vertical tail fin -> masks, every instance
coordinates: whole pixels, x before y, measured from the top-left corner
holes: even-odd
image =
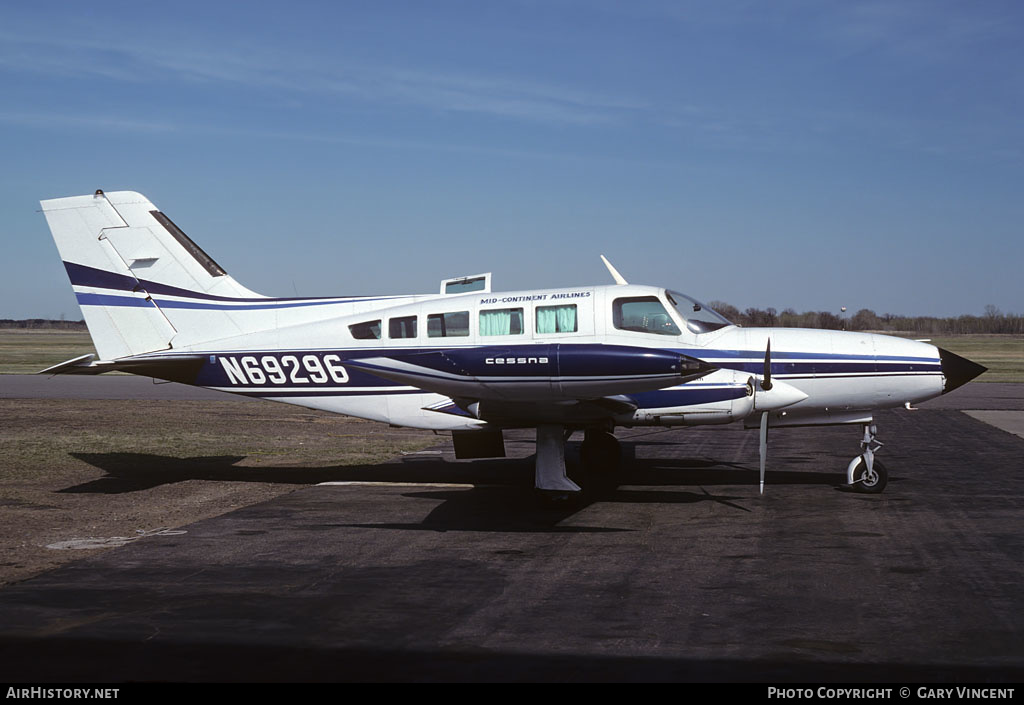
[[[241,286],[140,193],[116,192],[106,194],[98,190],[94,195],[63,198],[41,201],[42,208],[60,253],[99,356],[105,360],[180,347],[183,342],[223,337],[243,331],[229,307],[203,306],[201,302],[251,300],[265,298]],[[159,305],[154,299],[154,294],[162,297]]]

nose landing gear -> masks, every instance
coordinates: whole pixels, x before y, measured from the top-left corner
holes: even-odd
[[[861,441],[862,453],[851,460],[847,470],[848,484],[843,485],[843,489],[864,493],[877,494],[883,492],[888,480],[888,474],[884,465],[874,458],[875,452],[885,445],[876,439],[877,427],[873,424],[864,424],[864,436]]]

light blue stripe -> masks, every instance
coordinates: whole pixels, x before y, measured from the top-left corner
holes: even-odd
[[[156,305],[162,308],[235,311],[246,310],[274,310],[286,308],[330,305],[371,300],[365,299],[294,302],[270,302],[263,304],[229,305],[213,303],[169,300],[165,299],[155,299],[151,301],[146,299],[113,295],[90,293],[76,293],[76,297],[80,305],[123,307],[147,307],[151,305]]]

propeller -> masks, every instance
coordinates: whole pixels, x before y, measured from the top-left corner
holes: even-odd
[[[780,381],[772,382],[771,367],[771,342],[769,337],[766,346],[762,374],[752,376],[749,381],[754,394],[753,413],[760,413],[760,488],[763,495],[767,450],[767,438],[769,422],[769,412],[785,408],[800,402],[808,397],[806,393],[786,381]]]
[[[760,424],[760,492],[763,496],[764,491],[767,445],[768,421],[768,411],[762,412]]]
[[[769,412],[766,410],[761,413],[760,428],[760,441],[759,445],[760,463],[760,492],[763,496],[764,488],[767,450],[768,418]],[[763,368],[763,374],[760,384],[762,390],[767,391],[771,390],[773,386],[771,380],[770,337],[767,342],[766,350]]]

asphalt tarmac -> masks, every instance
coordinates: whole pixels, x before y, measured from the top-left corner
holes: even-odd
[[[766,494],[757,491],[757,433],[736,426],[671,430],[639,429],[620,431],[627,469],[616,479],[587,476],[576,467],[575,441],[567,455],[585,496],[565,507],[539,504],[532,490],[531,434],[512,434],[506,460],[454,461],[449,444],[387,463],[339,472],[338,484],[314,486],[163,535],[151,535],[0,590],[0,680],[9,682],[212,681],[424,681],[1013,682],[1024,678],[1024,472],[1024,440],[951,408],[952,394],[935,408],[881,412],[876,419],[891,482],[881,496],[839,492],[847,462],[858,452],[858,428],[781,429],[770,433]],[[1024,385],[971,385],[959,390],[968,408],[1024,409]]]
[[[188,400],[207,400],[253,402],[250,398],[218,391],[131,375],[107,374],[100,375],[0,375],[0,398],[69,399],[93,399],[97,400],[114,399]]]

